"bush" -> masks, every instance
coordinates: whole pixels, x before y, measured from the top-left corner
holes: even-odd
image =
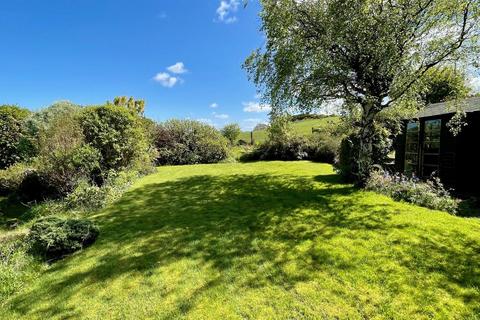
[[[25,164],[21,163],[17,163],[4,170],[0,170],[0,195],[4,195],[17,192],[23,181],[28,174],[34,170],[31,167]]]
[[[48,260],[57,260],[67,255],[82,249],[92,244],[96,239],[99,233],[98,227],[88,220],[66,219],[62,219],[55,217],[48,217],[40,220],[33,224],[31,228],[27,239],[32,247],[32,252],[39,255]]]
[[[25,118],[30,114],[28,110],[14,106],[0,106],[0,169],[4,169],[15,163],[28,159],[34,155],[34,146],[25,126]]]
[[[7,298],[19,290],[27,284],[31,283],[39,273],[39,264],[32,256],[28,254],[28,246],[25,240],[25,234],[21,233],[13,233],[15,234],[5,235],[0,239],[0,301],[6,301]]]
[[[326,132],[319,132],[314,134],[309,138],[308,145],[308,150],[309,160],[333,164],[337,161],[341,142],[340,138],[331,134],[327,134]]]
[[[424,182],[415,177],[409,177],[399,174],[392,175],[385,171],[381,170],[373,170],[369,177],[365,189],[375,191],[387,195],[398,201],[404,201],[432,209],[446,211],[455,214],[457,210],[459,201],[451,197],[449,193],[443,186],[438,178],[433,178]]]
[[[338,160],[335,164],[335,168],[341,177],[345,182],[353,182],[355,179],[354,171],[355,171],[354,151],[354,147],[356,140],[354,136],[345,137],[341,142],[338,156]]]
[[[98,172],[99,168],[99,161],[100,157],[99,152],[90,146],[86,145],[81,145],[71,150],[53,152],[47,155],[40,157],[38,164],[39,168],[38,172],[40,184],[53,191],[52,197],[62,197],[73,191],[78,184],[83,180],[94,180],[94,173]]]
[[[226,139],[213,127],[197,121],[189,120],[170,120],[157,126],[156,145],[158,152],[157,163],[161,165],[177,165],[207,163],[216,163],[227,158],[228,154],[228,144]]]
[[[238,124],[232,123],[233,124],[229,124],[223,127],[221,131],[222,135],[229,141],[231,145],[234,145],[239,136],[241,132],[240,126]]]
[[[123,172],[111,172],[106,180],[104,185],[100,187],[92,184],[87,181],[83,181],[76,187],[74,191],[67,196],[65,200],[66,206],[69,209],[84,211],[98,210],[120,198],[127,189],[132,185],[135,180],[139,178],[141,174],[135,171],[125,171]]]
[[[138,162],[152,161],[151,155],[146,135],[140,117],[132,113],[126,108],[117,107],[112,105],[106,105],[104,106],[90,107],[84,110],[80,116],[80,124],[86,143],[95,149],[100,153],[100,159],[99,163],[102,172],[107,172],[110,170],[122,170],[139,164]]]

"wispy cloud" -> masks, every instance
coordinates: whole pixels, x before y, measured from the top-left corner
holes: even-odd
[[[179,81],[179,78],[172,76],[169,74],[165,72],[161,72],[163,73],[157,73],[153,79],[160,84],[165,87],[170,88],[174,87]]]
[[[217,108],[220,106],[215,102],[213,103],[211,103],[209,107],[212,108]]]
[[[251,101],[249,102],[244,102],[243,105],[244,106],[243,111],[245,112],[249,112],[258,113],[267,112],[271,111],[271,106],[267,104],[261,104],[258,102]]]
[[[171,72],[171,73],[178,74],[183,74],[189,71],[185,68],[185,66],[183,62],[177,62],[177,63],[171,66],[167,67],[167,70]]]
[[[228,119],[229,117],[229,115],[225,114],[220,114],[213,112],[212,114],[215,118],[220,119]]]
[[[239,5],[239,0],[222,0],[219,5],[219,6],[216,11],[218,20],[219,21],[226,23],[232,23],[237,21],[237,17],[235,15],[238,9]]]

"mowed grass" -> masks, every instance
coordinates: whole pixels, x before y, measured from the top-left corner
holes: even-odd
[[[292,123],[292,129],[296,134],[307,136],[312,134],[312,128],[320,129],[340,123],[340,118],[335,116],[331,116],[320,119],[310,119],[298,121]],[[255,143],[261,143],[265,141],[268,136],[268,132],[265,130],[259,130],[257,131],[253,131],[253,138]],[[250,130],[240,133],[239,140],[243,140],[249,143],[251,142]]]
[[[5,303],[0,312],[1,319],[328,319],[478,319],[480,312],[480,220],[452,216],[448,214],[393,201],[384,196],[358,190],[349,185],[341,184],[329,165],[306,162],[264,162],[260,163],[161,167],[157,173],[140,180],[120,201],[93,217],[101,228],[101,236],[93,246],[69,258],[54,264],[36,281]]]

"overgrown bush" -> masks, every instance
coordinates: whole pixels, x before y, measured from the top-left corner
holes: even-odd
[[[340,143],[340,138],[326,133],[317,133],[309,137],[287,134],[282,134],[283,139],[269,139],[256,147],[253,151],[243,154],[239,159],[243,161],[270,160],[295,161],[293,160],[309,160],[333,164],[337,157]]]
[[[391,174],[386,171],[379,170],[372,171],[365,187],[366,189],[378,192],[389,196],[398,201],[404,201],[432,209],[446,211],[455,214],[457,210],[459,202],[451,196],[449,192],[443,186],[438,178],[432,178],[426,181],[422,181],[415,177],[410,177],[400,174]]]
[[[86,220],[72,219],[62,219],[55,217],[48,217],[40,220],[33,224],[31,228],[27,239],[31,246],[33,252],[48,260],[57,260],[67,255],[91,245],[96,239],[99,233],[98,227],[90,221]]]
[[[28,254],[28,245],[25,241],[25,234],[21,233],[15,233],[10,235],[4,236],[0,239],[0,301],[4,301],[11,295],[19,290],[27,284],[32,282],[34,278],[38,275],[39,266],[34,257]]]
[[[100,154],[99,164],[102,172],[106,172],[110,170],[123,170],[138,164],[138,162],[152,161],[150,150],[144,127],[142,125],[140,117],[132,113],[126,108],[119,107],[112,105],[106,105],[86,108],[80,115],[80,125],[87,144],[97,150]]]
[[[348,182],[353,182],[355,179],[354,173],[356,164],[354,160],[354,156],[356,139],[353,135],[345,138],[341,141],[339,150],[338,159],[335,163],[335,167],[337,171],[341,177],[343,181]]]
[[[67,208],[70,209],[84,211],[98,210],[120,198],[127,189],[132,185],[134,181],[140,177],[141,173],[134,171],[128,171],[116,172],[112,171],[104,183],[101,187],[94,185],[91,182],[83,181],[66,197],[65,202]]]
[[[9,106],[5,105],[0,107],[0,169],[4,169],[15,163],[28,159],[34,155],[35,149],[31,137],[26,130],[25,119],[30,113],[28,110],[14,106]]]
[[[157,163],[161,165],[178,165],[204,163],[215,163],[225,159],[228,155],[228,145],[227,141],[218,130],[211,126],[197,121],[189,120],[170,120],[158,125],[156,137],[156,145],[158,152]]]
[[[20,186],[27,175],[33,170],[30,166],[23,163],[17,163],[4,170],[0,170],[0,195],[4,195],[16,192],[18,191]]]

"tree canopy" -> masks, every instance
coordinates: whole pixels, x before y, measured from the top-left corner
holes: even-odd
[[[425,89],[421,80],[430,69],[454,61],[468,63],[478,51],[479,27],[479,2],[472,0],[262,0],[263,9],[261,13],[262,29],[267,37],[265,47],[257,50],[246,60],[245,66],[251,78],[264,94],[264,99],[271,103],[274,112],[296,108],[303,111],[322,107],[334,101],[342,100],[347,111],[358,115],[357,125],[359,142],[356,157],[356,175],[360,181],[364,181],[374,161],[372,157],[376,118],[382,111],[400,106],[414,105],[421,100],[421,92]]]

